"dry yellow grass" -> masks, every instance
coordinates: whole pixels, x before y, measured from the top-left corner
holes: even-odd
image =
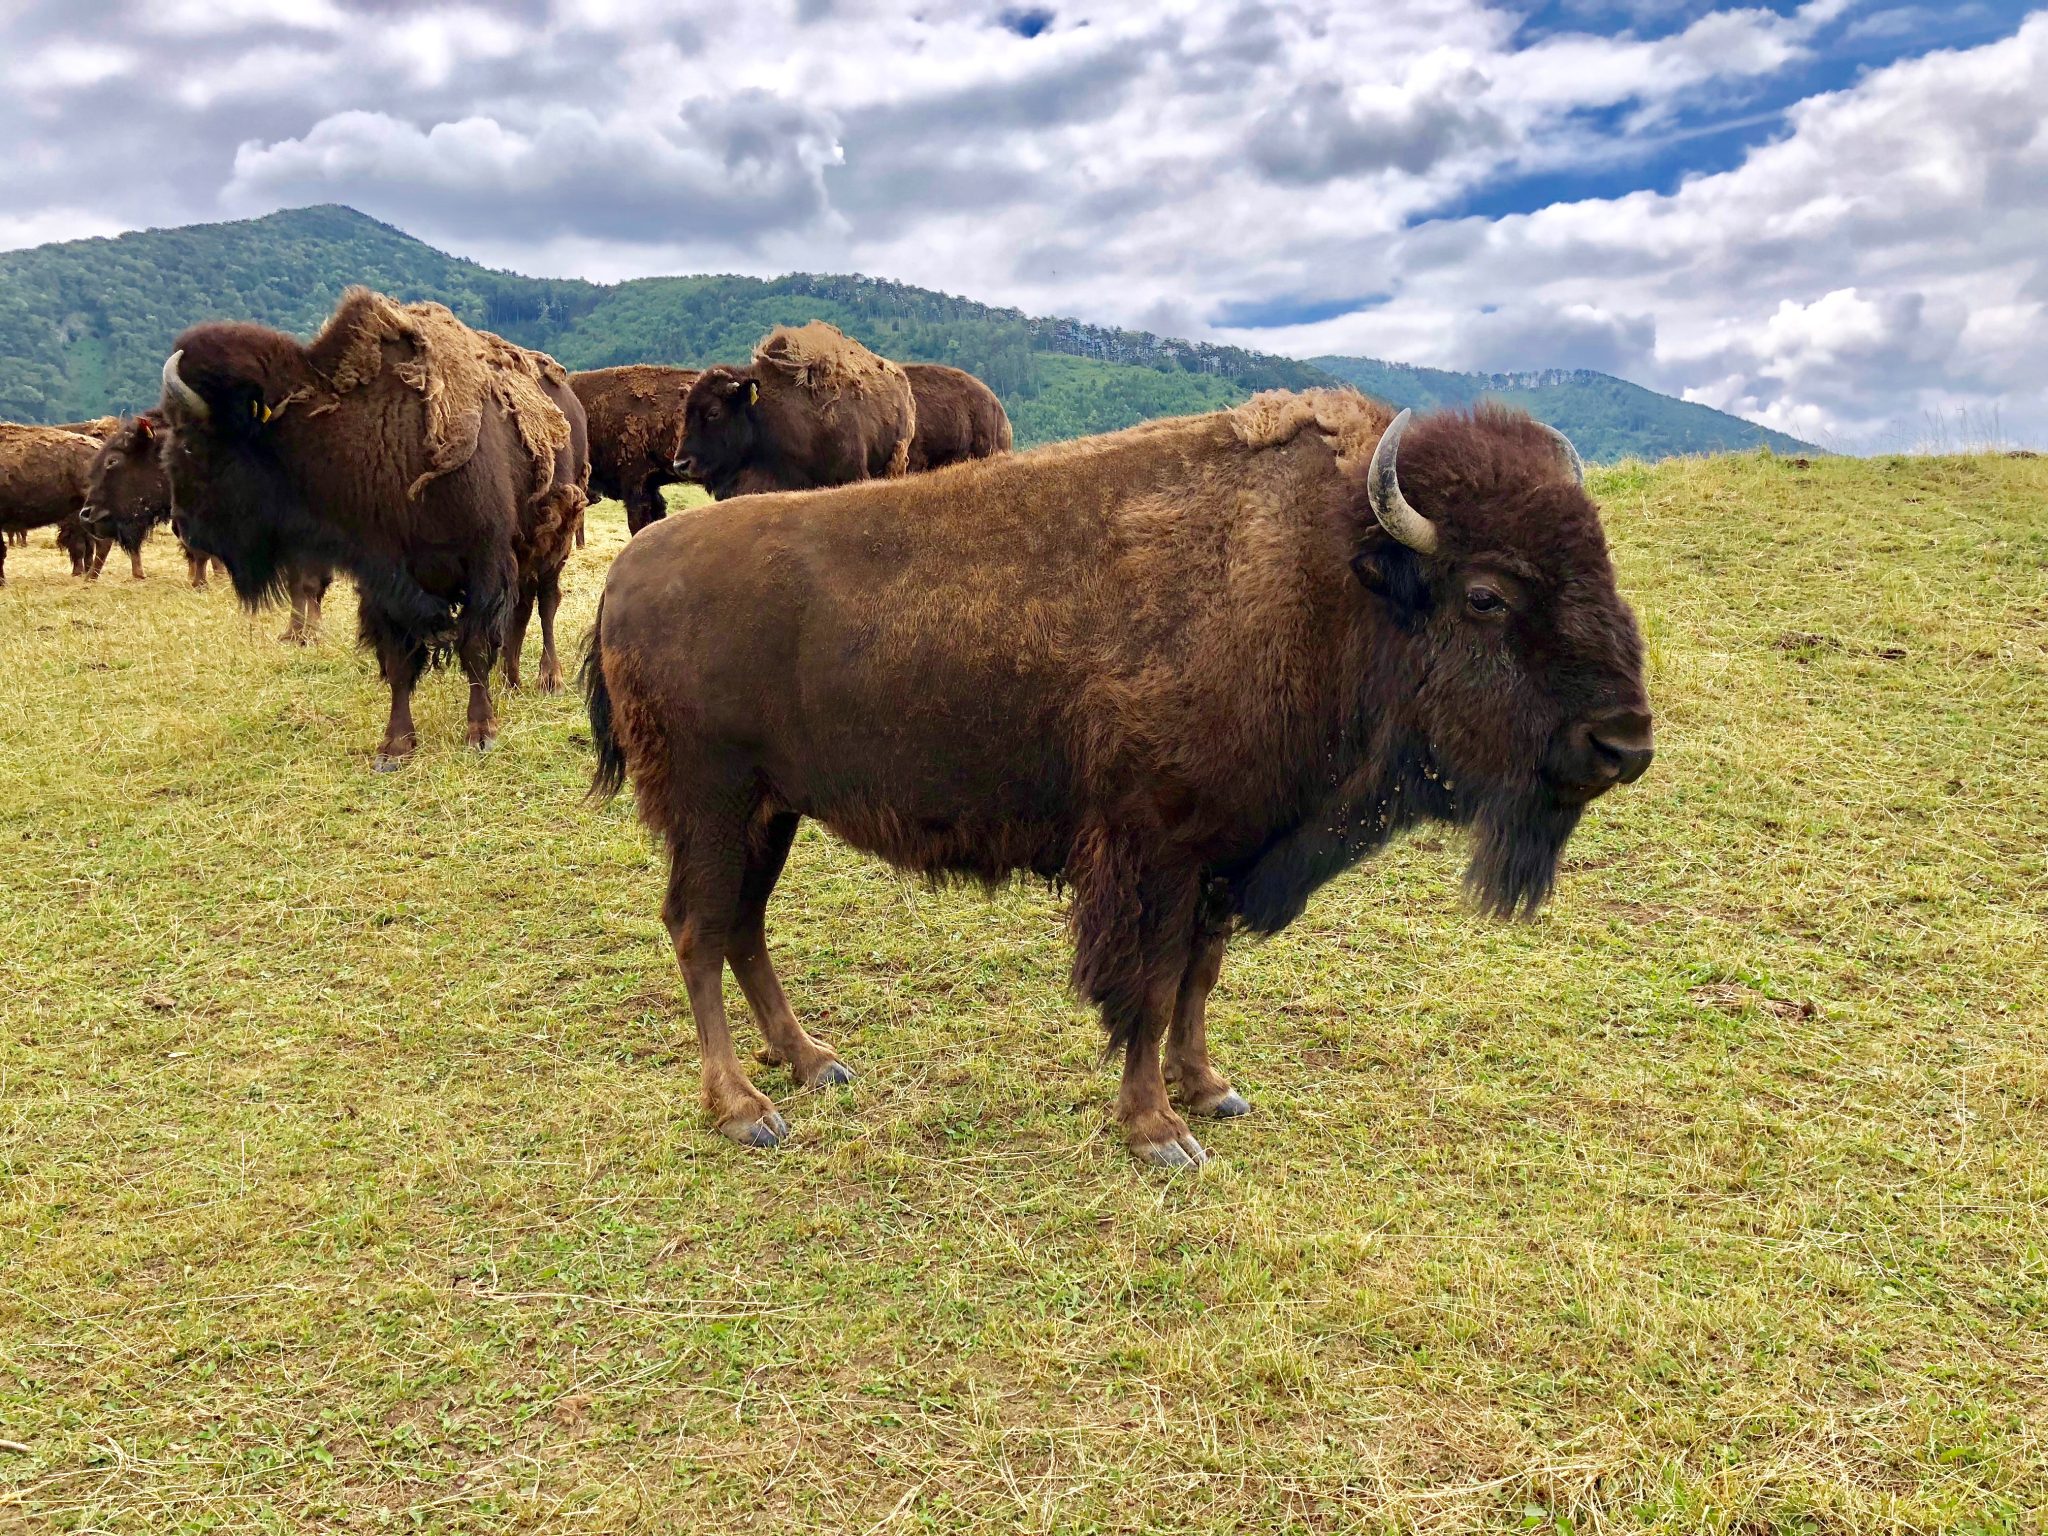
[[[572,697],[514,697],[496,755],[465,754],[456,679],[422,688],[420,757],[399,775],[368,772],[383,699],[337,600],[326,644],[303,653],[272,642],[283,620],[184,589],[160,544],[147,582],[75,586],[46,547],[13,553],[0,609],[0,956],[0,1528],[71,1531],[1399,1531],[2037,1531],[2048,1494],[2048,965],[2048,471],[2007,458],[1795,463],[1745,456],[1602,471],[1594,482],[1650,641],[1661,750],[1651,777],[1592,811],[1546,917],[1493,927],[1460,907],[1456,839],[1422,836],[1328,890],[1288,935],[1232,954],[1211,1033],[1256,1114],[1204,1135],[1218,1161],[1199,1178],[1147,1175],[1122,1152],[1094,1026],[1067,996],[1060,908],[1044,893],[927,892],[807,831],[776,903],[773,936],[798,1011],[863,1074],[850,1091],[800,1096],[762,1068],[798,1131],[782,1153],[744,1154],[698,1123],[693,1052],[657,916],[657,863],[623,807],[587,810],[585,727]],[[607,504],[572,570],[565,633],[579,636],[623,522]]]

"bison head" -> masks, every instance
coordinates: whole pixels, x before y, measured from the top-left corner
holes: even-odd
[[[1640,776],[1652,759],[1652,723],[1643,677],[1643,647],[1633,614],[1619,593],[1596,508],[1583,487],[1583,467],[1564,436],[1515,411],[1486,407],[1417,420],[1402,411],[1379,439],[1363,478],[1355,572],[1383,603],[1410,646],[1415,679],[1411,749],[1434,809],[1475,828],[1477,842],[1467,881],[1483,905],[1504,915],[1538,907],[1552,886],[1558,857],[1587,802]]]
[[[82,522],[95,537],[112,539],[131,552],[138,549],[152,527],[171,516],[169,485],[159,458],[163,420],[159,412],[139,415],[102,443],[89,469],[86,501],[81,513]]]
[[[251,606],[282,596],[292,563],[313,567],[343,563],[332,532],[310,514],[280,455],[280,437],[287,429],[285,406],[310,375],[303,346],[291,337],[259,326],[221,323],[197,326],[184,333],[164,366],[162,412],[169,432],[162,459],[170,484],[176,530],[195,553],[210,555],[225,563],[239,597]]]
[[[681,447],[673,466],[678,474],[705,485],[715,495],[753,460],[758,433],[757,409],[760,396],[759,384],[744,370],[721,366],[705,370],[692,385],[685,400]]]

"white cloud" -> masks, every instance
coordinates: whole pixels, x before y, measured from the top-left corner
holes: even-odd
[[[1030,39],[997,22],[1006,0],[917,9],[871,0],[714,7],[687,0],[394,5],[388,0],[130,0],[125,15],[87,30],[59,0],[39,0],[5,35],[0,131],[21,148],[0,167],[0,239],[185,221],[312,201],[346,201],[460,253],[534,272],[616,277],[688,270],[863,270],[1030,309],[1216,335],[1268,350],[1351,351],[1464,368],[1589,365],[1841,442],[1875,440],[1941,402],[2004,401],[2007,422],[2048,423],[2041,228],[2048,227],[2048,142],[2038,105],[2048,90],[2048,15],[1977,47],[1897,64],[1786,112],[1781,136],[1720,175],[1501,218],[1432,218],[1508,178],[1627,168],[1702,133],[1701,114],[1755,123],[1759,90],[1858,40],[1873,52],[1927,24],[1926,7],[1852,12],[1852,0],[1716,6],[1667,31],[1646,3],[1642,35],[1529,29],[1505,0],[1055,2],[1051,26]],[[1218,332],[1206,320],[1367,295],[1372,307],[1315,324]]]

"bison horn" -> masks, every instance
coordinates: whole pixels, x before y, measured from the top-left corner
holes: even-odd
[[[162,371],[162,383],[167,399],[175,399],[187,413],[202,421],[210,416],[210,407],[197,391],[183,381],[178,368],[182,350],[177,350],[167,358]]]
[[[1537,423],[1559,446],[1576,485],[1584,487],[1585,467],[1582,458],[1568,437],[1561,431],[1545,423]]]
[[[1412,417],[1412,411],[1404,409],[1392,421],[1376,446],[1368,471],[1368,496],[1375,517],[1386,532],[1400,543],[1420,553],[1427,554],[1435,551],[1438,541],[1437,530],[1431,521],[1413,508],[1402,493],[1398,480],[1396,460],[1400,440]]]

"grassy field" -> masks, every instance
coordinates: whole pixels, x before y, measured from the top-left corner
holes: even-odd
[[[1217,1055],[1256,1113],[1201,1132],[1216,1161],[1200,1177],[1147,1174],[1121,1148],[1095,1026],[1067,995],[1061,909],[1047,893],[928,892],[806,830],[770,922],[798,1013],[862,1074],[850,1089],[804,1094],[760,1068],[797,1130],[782,1152],[745,1154],[699,1123],[693,1046],[659,920],[657,861],[623,805],[586,809],[587,729],[572,696],[513,698],[495,755],[466,754],[457,679],[422,689],[418,760],[388,777],[368,771],[384,703],[342,597],[317,649],[275,645],[282,621],[185,588],[161,542],[148,581],[73,585],[46,544],[11,554],[0,619],[0,1529],[38,1531],[1035,1531],[2038,1532],[2048,1487],[2048,463],[2004,458],[1800,462],[1749,456],[1596,473],[1624,581],[1648,631],[1661,738],[1651,776],[1592,809],[1543,919],[1495,927],[1460,906],[1458,839],[1426,834],[1327,890],[1289,934],[1234,950],[1211,1016]],[[566,634],[578,640],[624,523],[608,504],[571,572]]]

